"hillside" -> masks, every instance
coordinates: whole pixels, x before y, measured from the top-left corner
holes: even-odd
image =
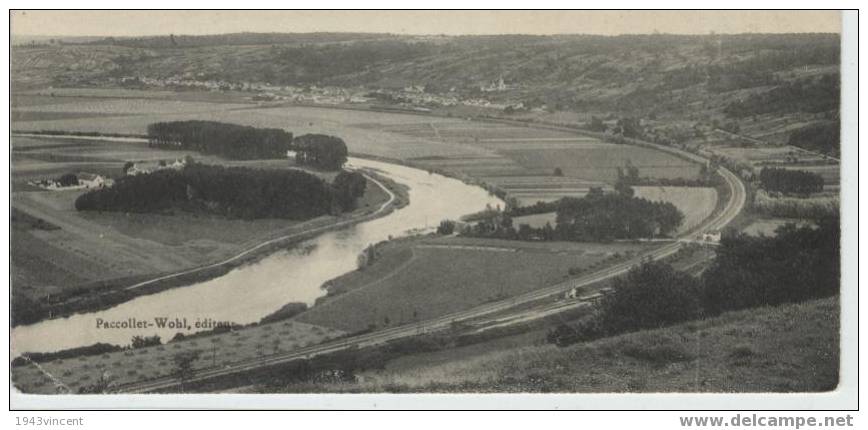
[[[607,37],[599,36],[502,36],[428,37],[352,34],[281,35],[248,33],[216,36],[171,36],[143,39],[106,39],[85,44],[44,46],[35,48],[15,47],[12,57],[13,77],[26,77],[25,70],[52,71],[42,78],[59,83],[84,82],[122,76],[165,77],[190,73],[202,79],[242,80],[278,84],[355,85],[394,87],[417,84],[437,93],[454,89],[470,93],[502,77],[508,89],[487,96],[523,98],[528,102],[552,102],[564,108],[602,107],[623,109],[650,108],[663,101],[674,108],[680,98],[695,98],[697,92],[718,95],[748,89],[761,89],[816,74],[837,74],[839,37],[832,34],[695,36],[656,35]]]
[[[654,330],[642,331],[560,348],[544,343],[544,330],[509,338],[497,339],[481,344],[405,356],[386,363],[381,370],[358,371],[356,382],[274,385],[265,388],[277,392],[319,391],[354,392],[694,392],[808,392],[833,390],[838,384],[839,340],[839,305],[837,297],[802,303],[732,312],[715,318]]]
[[[79,43],[60,43],[13,47],[11,55],[13,93],[49,87],[107,87],[152,88],[157,80],[159,89],[186,90],[195,82],[212,89],[253,91],[251,96],[265,89],[292,86],[298,91],[339,86],[359,96],[382,90],[376,103],[394,103],[412,99],[414,104],[429,107],[450,106],[442,100],[460,100],[460,105],[441,112],[459,116],[494,114],[567,125],[586,125],[596,115],[612,126],[619,118],[636,118],[648,139],[679,143],[720,143],[720,133],[741,133],[752,138],[778,145],[809,136],[812,141],[800,146],[837,155],[838,143],[831,133],[811,134],[814,126],[838,127],[840,38],[837,34],[648,35],[602,36],[404,36],[381,34],[323,33],[302,34],[242,33],[224,35],[102,39]],[[490,103],[499,107],[493,112],[472,108]],[[741,138],[723,134],[724,142]],[[441,100],[432,104],[420,100]]]

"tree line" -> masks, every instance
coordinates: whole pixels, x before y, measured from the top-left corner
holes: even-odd
[[[819,221],[817,226],[797,227],[791,223],[780,227],[772,237],[737,234],[724,236],[710,266],[699,279],[676,270],[670,265],[662,262],[647,262],[630,270],[627,274],[612,281],[612,293],[605,296],[596,312],[576,325],[561,324],[547,334],[549,342],[562,346],[638,330],[653,329],[701,318],[712,317],[724,312],[762,306],[771,306],[832,296],[840,292],[840,231],[838,218],[830,217]]]
[[[155,171],[148,174],[121,177],[110,187],[93,190],[78,197],[75,203],[76,210],[116,211],[140,213],[169,213],[179,210],[195,213],[204,213],[242,219],[277,218],[303,220],[326,214],[334,214],[354,209],[357,198],[364,193],[365,178],[359,172],[341,172],[331,185],[316,176],[299,170],[257,169],[241,167],[227,167],[193,163],[180,170],[167,169]]]
[[[768,191],[773,192],[789,193],[806,195],[811,193],[822,192],[824,185],[824,181],[821,175],[807,171],[778,168],[765,167],[760,171],[759,178],[762,188]]]
[[[230,159],[239,159],[243,160],[256,159],[285,158],[288,150],[292,148],[293,134],[280,129],[272,128],[258,128],[214,121],[189,120],[185,121],[161,122],[149,124],[147,128],[149,146],[165,149],[190,150],[217,155]]]
[[[666,236],[672,234],[683,221],[683,215],[673,204],[666,202],[655,202],[620,193],[605,193],[599,188],[595,187],[583,198],[563,198],[555,202],[537,204],[527,208],[515,208],[509,212],[484,219],[473,225],[466,226],[460,231],[463,236],[526,240],[536,240],[589,241],[593,242]],[[526,224],[520,224],[517,229],[513,224],[512,215],[549,212],[551,208],[557,213],[555,227],[548,224],[540,228],[534,228]]]
[[[812,219],[817,219],[829,216],[838,216],[840,212],[840,204],[838,196],[822,196],[809,198],[809,199],[797,197],[771,197],[765,190],[756,190],[751,206],[752,211],[774,217]]]
[[[191,121],[158,122],[148,125],[147,132],[150,147],[166,149],[199,151],[204,154],[214,154],[225,158],[241,160],[287,158],[289,151],[296,151],[296,161],[300,164],[328,170],[339,170],[347,160],[348,152],[346,144],[341,138],[320,134],[307,134],[293,138],[293,134],[284,130],[275,128],[261,128],[211,121],[189,120]]]

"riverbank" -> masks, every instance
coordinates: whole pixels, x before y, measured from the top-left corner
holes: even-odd
[[[238,267],[256,262],[270,254],[326,232],[385,216],[409,203],[409,196],[405,187],[371,171],[364,171],[370,186],[376,187],[376,192],[384,194],[382,202],[378,202],[376,207],[366,206],[339,217],[324,216],[282,229],[278,235],[273,235],[255,244],[250,244],[230,257],[169,273],[146,274],[117,278],[84,284],[53,295],[48,303],[43,304],[37,313],[41,317],[28,320],[26,326],[43,321],[66,317],[76,314],[103,310],[140,296],[152,294],[182,286],[205,281],[221,276]],[[12,327],[26,325],[19,322]]]

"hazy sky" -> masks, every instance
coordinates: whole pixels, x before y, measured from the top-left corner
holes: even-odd
[[[521,11],[189,11],[12,11],[11,31],[14,35],[81,36],[132,36],[173,34],[213,34],[237,32],[370,32],[412,34],[501,34],[510,33],[533,34],[645,34],[654,32],[683,34],[738,33],[840,32],[840,13],[832,11]]]

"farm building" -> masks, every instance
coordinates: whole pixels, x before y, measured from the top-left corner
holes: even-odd
[[[721,238],[721,233],[718,231],[713,231],[711,232],[707,232],[702,234],[701,236],[701,240],[705,242],[714,243],[719,243]]]
[[[128,175],[134,175],[151,173],[151,172],[163,169],[171,169],[180,170],[186,166],[186,160],[182,159],[177,159],[170,163],[166,163],[165,161],[151,162],[137,162],[125,172]]]
[[[84,172],[76,174],[68,174],[58,179],[46,179],[29,182],[30,184],[47,190],[56,191],[61,191],[83,189],[94,189],[112,185],[113,181],[109,178],[104,177],[100,175]]]
[[[90,173],[82,172],[77,175],[79,183],[79,187],[87,189],[100,188],[112,185],[108,182],[112,181],[100,175]]]

